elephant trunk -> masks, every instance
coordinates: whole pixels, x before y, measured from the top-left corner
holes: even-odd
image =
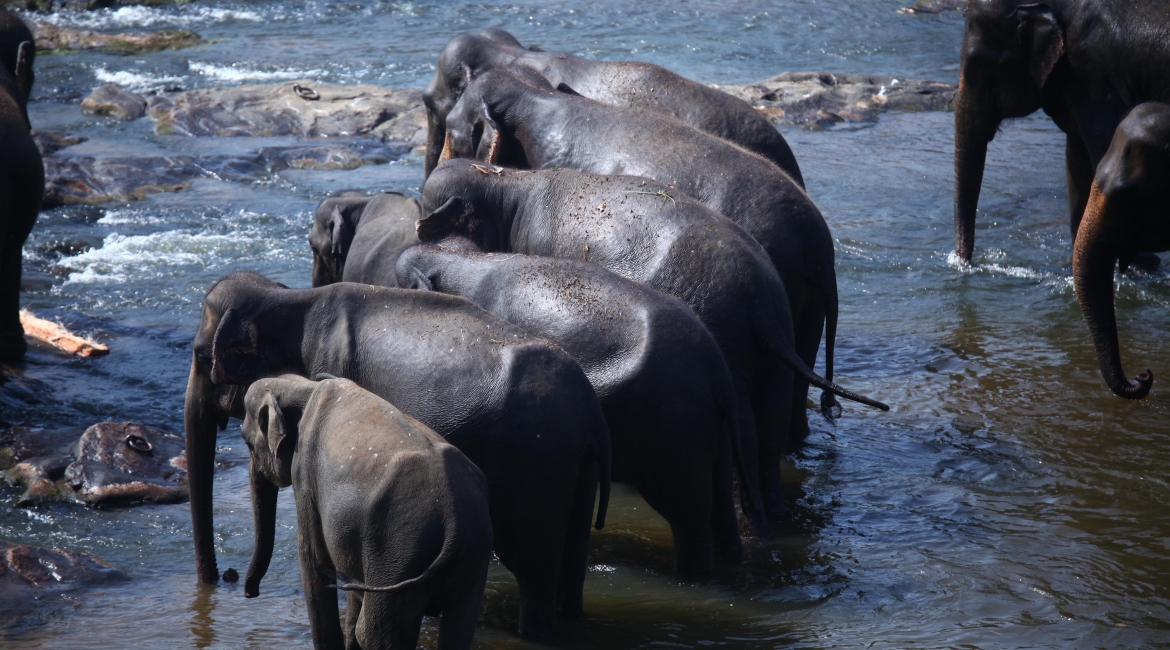
[[[444,148],[446,136],[445,120],[439,119],[428,107],[427,114],[427,120],[428,128],[426,149],[424,163],[424,180],[428,178],[439,162],[440,155]]]
[[[1073,272],[1078,299],[1091,332],[1104,379],[1116,395],[1130,399],[1140,399],[1146,396],[1152,387],[1153,375],[1148,371],[1136,377],[1136,384],[1128,380],[1121,365],[1114,305],[1113,280],[1121,243],[1111,222],[1116,220],[1116,215],[1110,216],[1110,210],[1116,212],[1117,205],[1109,205],[1099,184],[1094,182],[1074,245]]]
[[[955,100],[955,190],[954,205],[955,251],[963,261],[970,262],[973,253],[975,218],[984,171],[987,148],[999,123],[999,119],[986,120],[993,113],[985,107],[968,84],[967,76],[964,72]]]
[[[199,371],[198,362],[193,360],[185,400],[184,412],[189,494],[197,574],[200,581],[214,584],[219,578],[216,562],[213,535],[212,492],[215,446],[218,422],[220,415],[215,402],[215,386],[211,383],[208,373]]]
[[[252,559],[247,572],[245,583],[245,598],[253,598],[259,596],[259,584],[266,573],[270,563],[274,547],[275,528],[278,487],[262,475],[254,458],[250,467],[250,478],[254,526],[254,547]]]

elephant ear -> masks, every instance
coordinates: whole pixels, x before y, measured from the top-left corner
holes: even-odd
[[[263,362],[259,354],[259,345],[258,332],[254,322],[246,319],[234,309],[228,309],[221,318],[213,339],[211,380],[217,384],[247,385],[263,376],[262,368]]]
[[[411,266],[409,271],[410,281],[410,288],[420,290],[431,292],[435,291],[434,285],[428,276],[416,267]]]
[[[1042,88],[1057,63],[1064,54],[1063,30],[1055,18],[1050,7],[1045,4],[1030,4],[1018,7],[1014,14],[1017,21],[1017,37],[1022,51],[1027,56],[1029,71],[1038,87]]]
[[[491,128],[491,139],[486,162],[491,165],[497,165],[500,156],[501,142],[501,129],[493,110],[485,98],[481,98],[481,111],[486,126]]]
[[[429,214],[420,219],[416,224],[416,232],[420,240],[424,242],[431,241],[443,238],[464,221],[469,212],[468,207],[463,199],[459,197],[451,197],[441,206]]]
[[[257,420],[259,428],[264,433],[270,451],[274,460],[278,459],[281,444],[286,440],[286,427],[285,418],[279,402],[274,394],[270,389],[266,389],[259,409],[257,413]]]
[[[25,99],[27,101],[31,94],[34,78],[35,44],[31,41],[24,41],[19,45],[14,74],[17,84]]]
[[[329,220],[328,225],[331,236],[331,254],[339,256],[343,256],[347,254],[349,245],[352,241],[354,234],[353,227],[344,217],[339,208],[335,206]]]

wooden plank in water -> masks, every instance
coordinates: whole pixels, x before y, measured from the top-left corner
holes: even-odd
[[[71,333],[59,324],[39,318],[33,315],[27,309],[20,312],[20,320],[26,335],[55,347],[68,353],[83,357],[100,356],[109,354],[109,348],[104,345]]]

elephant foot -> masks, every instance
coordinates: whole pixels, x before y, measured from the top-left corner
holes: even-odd
[[[21,333],[10,333],[0,334],[0,361],[9,362],[16,362],[23,359],[27,350],[27,343],[22,331]]]

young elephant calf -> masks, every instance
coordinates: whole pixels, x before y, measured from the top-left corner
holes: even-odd
[[[273,553],[277,488],[293,486],[297,510],[300,567],[314,642],[319,649],[344,646],[335,588],[348,590],[345,637],[360,648],[415,648],[423,615],[441,615],[439,649],[470,649],[478,617],[493,543],[486,480],[478,468],[434,431],[351,381],[340,378],[317,382],[294,376],[256,381],[246,393],[242,434],[251,452],[251,477],[256,546],[245,584],[245,596],[256,597]],[[334,586],[334,580],[343,574],[358,582]]]
[[[402,250],[419,243],[415,230],[420,214],[420,207],[417,200],[395,192],[384,192],[369,196],[358,192],[346,192],[339,196],[324,199],[316,210],[309,240],[313,252],[312,287],[318,287],[344,281],[372,284],[366,274],[382,271],[392,277],[395,261]],[[348,258],[360,261],[358,268],[347,269],[344,261]]]
[[[1114,269],[1118,263],[1123,271],[1142,253],[1170,251],[1170,138],[1170,104],[1146,103],[1135,108],[1118,126],[1108,151],[1098,166],[1082,221],[1077,231],[1074,247],[1073,270],[1078,298],[1092,334],[1103,376],[1115,395],[1133,399],[1145,398],[1153,385],[1153,376],[1149,371],[1138,375],[1134,384],[1128,380],[1121,365],[1113,298]]]

